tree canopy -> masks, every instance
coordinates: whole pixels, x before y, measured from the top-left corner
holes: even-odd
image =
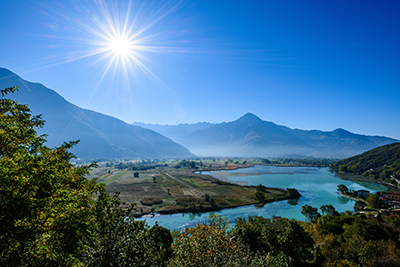
[[[338,161],[331,167],[336,171],[347,173],[352,173],[371,177],[375,179],[379,179],[390,183],[393,178],[400,178],[400,143],[398,142],[376,148],[365,152],[359,155]]]
[[[3,97],[18,90],[17,86],[1,90],[0,109],[0,256],[0,266],[74,266],[84,264],[98,266],[110,266],[109,261],[122,262],[121,257],[107,258],[104,263],[98,255],[122,255],[124,260],[129,259],[136,264],[140,262],[154,263],[155,266],[161,266],[159,262],[166,262],[168,243],[163,244],[161,249],[160,244],[155,241],[154,233],[162,233],[155,230],[151,235],[145,223],[134,221],[129,212],[121,209],[118,198],[111,198],[105,191],[104,186],[99,184],[94,180],[88,180],[85,176],[95,163],[85,166],[76,166],[69,161],[75,156],[68,151],[79,141],[65,143],[58,147],[51,149],[45,146],[46,136],[39,136],[35,131],[46,123],[40,116],[32,116],[28,106]],[[111,240],[118,241],[112,245],[117,249],[108,248]],[[133,258],[125,255],[136,254]]]

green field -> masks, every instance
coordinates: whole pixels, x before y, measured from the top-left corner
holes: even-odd
[[[152,212],[167,214],[183,212],[202,212],[260,203],[255,198],[256,187],[224,182],[211,176],[198,174],[187,168],[159,167],[152,169],[143,171],[124,169],[118,169],[114,166],[108,166],[102,165],[92,171],[89,178],[97,178],[98,182],[106,184],[106,189],[109,193],[120,192],[121,200],[125,202],[127,206],[131,203],[136,203],[136,208],[135,215],[138,216]],[[278,189],[269,189],[265,196],[265,201],[269,202],[291,198],[286,190]],[[221,159],[220,162],[216,161],[203,162],[205,166],[200,169],[210,169],[209,164],[213,169],[245,167],[243,164],[237,166],[233,164],[225,164]],[[134,177],[135,172],[139,172],[139,177]],[[172,162],[169,162],[170,166],[174,166]]]

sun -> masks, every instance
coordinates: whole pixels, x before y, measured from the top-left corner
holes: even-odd
[[[121,75],[129,88],[133,76],[143,74],[152,81],[156,80],[164,85],[161,79],[146,65],[152,62],[152,54],[156,53],[163,54],[181,53],[182,49],[173,45],[166,46],[165,40],[169,39],[174,30],[164,29],[161,21],[178,9],[185,0],[168,0],[161,3],[152,5],[150,1],[142,0],[110,1],[101,0],[85,1],[77,3],[71,3],[77,12],[69,12],[60,5],[50,4],[54,1],[43,0],[43,9],[50,14],[56,13],[60,19],[58,23],[63,25],[65,30],[72,29],[77,38],[66,38],[66,40],[73,40],[74,47],[84,48],[69,55],[62,60],[51,65],[53,66],[92,57],[96,58],[93,64],[104,63],[103,67],[104,71],[100,71],[96,89],[110,71],[114,78]]]
[[[133,49],[133,45],[129,38],[128,38],[121,36],[117,36],[113,38],[112,38],[109,43],[109,50],[116,56],[122,57],[126,57],[133,52],[132,49]]]

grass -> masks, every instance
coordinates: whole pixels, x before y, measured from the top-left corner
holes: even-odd
[[[193,181],[193,179],[182,178],[182,180],[183,180],[191,184],[199,187],[203,187],[205,185],[202,185]]]
[[[123,171],[119,173],[115,175],[114,175],[107,179],[101,182],[101,183],[105,183],[103,184],[107,185],[111,183],[122,176],[123,175],[129,171]]]
[[[137,204],[136,208],[135,215],[139,216],[149,213],[153,211],[166,214],[184,212],[201,212],[212,211],[246,205],[257,204],[258,202],[254,197],[257,188],[250,186],[242,186],[235,184],[224,182],[212,176],[197,174],[187,169],[177,169],[168,167],[143,171],[119,170],[112,167],[102,166],[91,173],[90,178],[99,177],[100,182],[106,184],[106,190],[110,193],[118,191],[123,202]],[[268,202],[279,200],[288,199],[289,196],[286,190],[270,188],[265,194]],[[139,172],[139,178],[133,178],[134,172]],[[209,200],[205,201],[205,194],[209,194]]]

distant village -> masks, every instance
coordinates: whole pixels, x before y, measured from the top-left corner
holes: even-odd
[[[373,216],[373,212],[388,213],[395,215],[400,216],[400,192],[381,192],[371,193],[370,191],[362,189],[360,190],[349,190],[345,185],[341,184],[342,185],[338,185],[338,191],[340,195],[347,198],[352,199],[356,201],[354,208],[356,212],[361,213],[367,214],[371,212],[369,215]]]

